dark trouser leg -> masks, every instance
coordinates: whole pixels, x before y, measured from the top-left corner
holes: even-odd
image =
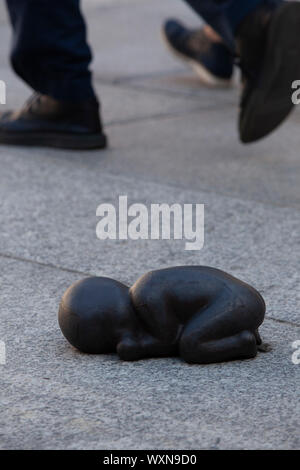
[[[209,0],[185,0],[185,2],[199,14],[208,24],[219,33],[228,44],[232,46],[230,35],[234,35],[239,25],[244,19],[248,15],[260,5],[269,4],[277,4],[282,3],[282,0],[222,0],[218,1],[220,2]]]
[[[62,101],[81,101],[95,97],[91,82],[91,74],[88,67],[91,60],[91,52],[86,40],[86,27],[80,11],[79,0],[6,0],[13,28],[13,36],[11,56],[11,62],[16,73],[36,91]]]

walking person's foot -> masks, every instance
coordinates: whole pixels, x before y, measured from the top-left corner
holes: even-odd
[[[88,149],[105,148],[107,144],[106,136],[103,132],[99,111],[99,104],[93,100],[89,100],[79,103],[62,102],[45,95],[34,93],[21,109],[17,111],[7,111],[0,114],[0,144],[6,144],[26,146],[43,146],[70,149],[76,149],[81,150]]]
[[[225,86],[230,84],[233,72],[233,57],[221,40],[215,40],[207,34],[205,27],[201,29],[189,29],[176,20],[170,19],[164,23],[162,30],[162,35],[165,42],[168,47],[174,55],[192,66],[203,83],[210,86]]]
[[[266,136],[281,124],[293,109],[292,96],[292,82],[300,77],[300,43],[299,39],[300,19],[300,2],[285,2],[274,9],[267,7],[260,7],[245,19],[238,31],[237,44],[243,75],[243,90],[240,109],[239,124],[240,140],[245,143],[253,142]]]

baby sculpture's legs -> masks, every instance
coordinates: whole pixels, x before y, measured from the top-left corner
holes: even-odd
[[[249,322],[245,316],[234,310],[230,311],[228,309],[220,313],[220,306],[212,305],[204,311],[200,312],[193,317],[184,328],[179,345],[180,356],[186,361],[190,363],[209,363],[220,362],[237,359],[244,359],[256,357],[258,345],[261,341],[257,329],[260,323],[257,320],[258,316],[249,313]],[[256,325],[253,324],[253,319],[256,320]]]
[[[192,346],[190,337],[187,342],[183,337],[180,344],[180,354],[186,362],[195,363],[210,363],[221,362],[230,360],[252,358],[256,356],[257,352],[257,347],[255,337],[252,332],[246,330],[233,336],[215,340],[209,340],[202,342],[200,338],[193,337],[193,344]]]

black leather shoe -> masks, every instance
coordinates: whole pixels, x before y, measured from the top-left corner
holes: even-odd
[[[95,101],[87,101],[79,103],[70,103],[58,101],[48,96],[37,93],[34,93],[21,110],[15,111],[8,111],[0,114],[0,144],[6,144],[28,146],[43,146],[70,149],[88,149],[105,148],[107,145],[107,140],[105,135],[102,130],[102,126],[99,111],[99,104]]]
[[[266,136],[281,124],[293,109],[292,96],[292,82],[300,77],[300,43],[299,39],[300,21],[300,2],[286,2],[274,8],[268,7],[260,7],[247,17],[238,30],[237,42],[238,50],[240,57],[244,86],[241,103],[239,122],[240,140],[245,143],[253,142]]]

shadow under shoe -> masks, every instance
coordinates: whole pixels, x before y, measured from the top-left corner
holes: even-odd
[[[107,145],[107,139],[103,132],[99,109],[99,103],[95,100],[88,100],[78,103],[62,102],[45,95],[34,93],[21,109],[17,111],[6,111],[0,115],[0,144],[5,144],[27,146],[42,146],[77,150],[92,149],[104,149]]]
[[[300,77],[300,43],[299,39],[300,17],[300,2],[287,2],[275,8],[267,7],[261,7],[246,18],[238,30],[237,45],[241,63],[240,63],[243,75],[243,91],[241,101],[239,120],[239,128],[240,138],[243,143],[250,143],[258,140],[268,135],[280,125],[290,113],[294,106],[291,99],[292,91],[292,82]]]

